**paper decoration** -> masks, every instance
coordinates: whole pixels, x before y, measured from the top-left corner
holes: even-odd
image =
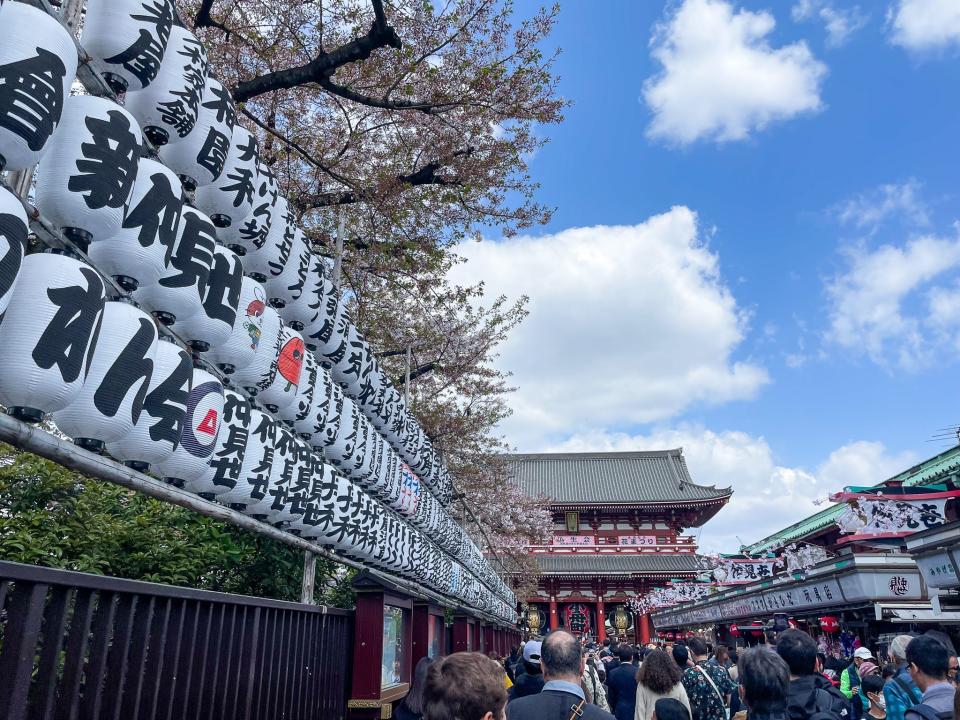
[[[0,187],[0,320],[10,301],[18,279],[26,248],[28,228],[26,214],[18,198],[4,188]]]
[[[203,369],[194,368],[180,443],[171,455],[156,465],[155,469],[166,481],[182,487],[185,481],[197,478],[206,472],[220,431],[224,404],[224,390],[219,380]]]
[[[259,177],[257,168],[259,151],[256,139],[249,131],[235,124],[231,138],[230,146],[222,172],[212,183],[197,188],[195,195],[196,207],[209,215],[217,228],[231,228],[238,224],[249,215],[253,208],[254,195],[259,184]],[[221,238],[225,244],[230,242],[230,234],[224,231]]]
[[[92,56],[94,66],[101,71],[115,92],[119,94],[130,90],[140,90],[147,86],[157,77],[173,26],[174,8],[171,0],[89,0],[86,5],[86,12],[81,39],[82,47]]]
[[[269,382],[261,383],[257,398],[260,403],[271,412],[276,414],[291,404],[296,398],[304,360],[305,348],[301,335],[290,327],[282,327],[277,337],[277,351],[268,374]]]
[[[250,427],[252,406],[248,400],[234,390],[224,389],[223,408],[220,430],[207,469],[196,476],[184,479],[184,488],[207,499],[211,499],[235,489],[240,478]]]
[[[180,443],[193,374],[192,360],[186,352],[171,342],[161,339],[157,346],[153,371],[143,405],[143,410],[133,428],[124,436],[113,442],[108,442],[106,448],[113,457],[142,472],[169,457]]]
[[[90,357],[95,348],[105,301],[104,285],[99,275],[90,267],[70,257],[51,254],[33,254],[24,259],[18,281],[10,298],[0,330],[0,391],[0,402],[16,417],[35,422],[41,420],[43,414],[63,409],[79,395],[87,375]]]
[[[168,266],[157,281],[139,287],[135,295],[138,302],[152,311],[159,321],[167,325],[173,325],[177,319],[184,319],[202,311],[202,302],[211,271],[216,243],[215,228],[207,217],[195,209],[185,205],[182,210],[176,243],[171,254]]]
[[[272,500],[267,494],[271,470],[275,455],[278,423],[267,414],[254,407],[250,411],[247,439],[240,468],[237,474],[237,483],[231,487],[226,483],[218,486],[216,490],[216,499],[221,502],[251,515],[265,515]]]
[[[281,321],[277,311],[268,305],[262,304],[257,294],[247,307],[248,329],[253,347],[253,357],[245,367],[237,367],[230,380],[233,384],[244,389],[249,393],[255,395],[264,388],[268,387],[273,379],[280,347],[280,339]],[[251,319],[256,311],[260,313],[258,327]],[[257,283],[257,293],[264,293],[262,286]],[[227,344],[236,341],[232,335]],[[255,334],[259,329],[259,335]]]
[[[0,5],[0,171],[25,169],[36,163],[44,152],[48,142],[61,121],[65,99],[76,74],[78,58],[73,38],[57,20],[41,10],[21,2],[7,2]]]
[[[115,278],[120,286],[131,292],[140,286],[157,282],[169,267],[177,237],[184,198],[183,189],[179,178],[162,164],[149,158],[140,158],[132,193],[126,207],[120,229],[109,238],[95,238],[88,251],[90,258],[101,271]]]
[[[134,306],[123,302],[107,302],[104,306],[102,322],[86,380],[80,392],[66,408],[53,414],[54,421],[62,432],[73,438],[75,443],[91,450],[101,450],[105,443],[119,440],[131,432],[139,419],[153,371],[158,340],[158,332],[152,318]]]
[[[206,80],[207,56],[205,49],[192,33],[177,25],[171,28],[168,43],[158,73],[152,82],[144,89],[127,93],[125,106],[138,120],[147,138],[157,147],[182,140],[189,135],[196,122]]]
[[[165,145],[160,148],[160,159],[181,177],[188,191],[193,191],[199,186],[208,185],[219,179],[226,164],[236,119],[236,112],[229,91],[216,79],[207,77],[194,128],[181,141]]]
[[[212,348],[221,346],[230,339],[237,316],[242,282],[244,278],[242,265],[237,255],[223,246],[217,245],[214,249],[212,264],[208,279],[203,291],[200,310],[177,321],[177,332],[199,351],[205,352]]]
[[[314,392],[317,380],[317,363],[312,353],[304,350],[301,372],[296,394],[293,401],[283,409],[279,411],[279,418],[293,426],[297,435],[302,437],[305,428],[311,425],[310,412],[312,408]],[[310,438],[313,432],[308,432],[306,440]],[[296,426],[300,422],[300,427]]]
[[[137,175],[142,138],[139,126],[131,114],[107,99],[86,95],[69,96],[65,101],[63,117],[39,167],[36,185],[36,206],[45,217],[85,250],[91,240],[110,238],[120,230],[126,206],[131,196]]]

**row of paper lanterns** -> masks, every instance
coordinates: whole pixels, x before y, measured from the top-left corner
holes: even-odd
[[[346,416],[374,449],[353,473],[373,470],[374,458],[391,458],[382,437],[370,429],[368,419],[410,468],[399,473],[410,478],[398,499],[397,483],[377,479],[377,490],[450,530],[451,524],[433,496],[418,485],[422,476],[446,503],[449,499],[449,475],[346,313],[321,259],[313,257],[250,133],[235,124],[235,112],[224,86],[207,76],[204,48],[187,31],[170,25],[173,9],[162,1],[134,2],[90,2],[83,37],[85,49],[110,69],[112,80],[128,88],[126,109],[102,98],[67,95],[76,67],[72,38],[55,19],[23,3],[6,2],[0,10],[0,156],[8,169],[25,167],[41,159],[35,201],[42,214],[87,251],[99,269],[110,275],[210,361],[235,374],[234,382],[257,392],[258,400],[287,422],[315,424],[302,432],[311,436],[331,430],[304,414],[304,398],[295,403],[300,385],[288,377],[304,361],[324,372],[303,347],[314,349],[330,365],[332,376],[347,389]],[[6,308],[15,289],[26,231],[20,203],[6,192],[0,199],[0,243],[0,314]],[[42,370],[58,369],[63,397],[82,389],[84,373],[72,374],[78,349],[70,344]],[[457,525],[463,559],[502,591],[507,589]],[[93,297],[92,280],[77,268],[70,303]],[[54,323],[60,305],[51,300],[49,323],[67,337],[83,329],[79,318]],[[12,396],[29,387],[23,402],[6,400],[7,404],[37,410],[36,383],[15,383]],[[160,149],[162,163],[141,156],[140,123]],[[37,326],[29,311],[4,325],[30,330]],[[38,258],[29,283],[49,281],[48,270]],[[182,184],[196,188],[196,208],[186,204]],[[94,398],[92,407],[112,409],[111,421],[127,415]],[[69,406],[58,412],[57,422],[71,425]],[[112,376],[136,371],[134,366],[115,368]],[[344,438],[332,437],[331,445],[346,448]],[[219,240],[244,253],[242,260]],[[411,484],[423,500],[411,499]]]

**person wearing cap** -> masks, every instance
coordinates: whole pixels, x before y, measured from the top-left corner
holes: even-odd
[[[906,649],[913,637],[909,635],[899,635],[892,639],[889,650],[890,661],[896,665],[897,670],[893,677],[885,683],[884,691],[886,716],[889,720],[903,720],[906,710],[920,703],[922,699],[922,694],[910,674],[907,660]]]
[[[542,672],[541,663],[541,641],[535,640],[528,640],[523,648],[522,661],[523,673],[517,673],[513,685],[510,689],[509,696],[510,701],[523,697],[540,693],[545,683]]]
[[[875,659],[871,651],[865,647],[860,647],[855,650],[852,662],[842,672],[840,678],[840,690],[848,699],[852,699],[855,695],[859,695],[860,685],[860,676],[859,667],[866,661],[872,661],[875,665]],[[869,703],[862,704],[865,710],[869,709]]]

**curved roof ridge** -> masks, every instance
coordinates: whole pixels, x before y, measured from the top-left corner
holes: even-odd
[[[501,456],[508,461],[513,460],[554,460],[577,459],[614,459],[621,458],[625,459],[647,457],[662,457],[678,455],[682,458],[683,448],[679,447],[665,450],[612,451],[568,452],[522,453],[505,454]]]

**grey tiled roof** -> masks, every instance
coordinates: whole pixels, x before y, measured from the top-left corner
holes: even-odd
[[[655,573],[664,574],[696,571],[698,569],[697,556],[693,554],[643,553],[590,554],[586,553],[545,553],[535,555],[538,564],[543,574],[581,573],[586,574],[614,574]]]
[[[662,451],[595,453],[521,454],[505,455],[510,479],[531,495],[545,495],[558,504],[615,504],[676,503],[721,499],[730,495],[731,490],[695,485],[691,478],[680,448]]]

